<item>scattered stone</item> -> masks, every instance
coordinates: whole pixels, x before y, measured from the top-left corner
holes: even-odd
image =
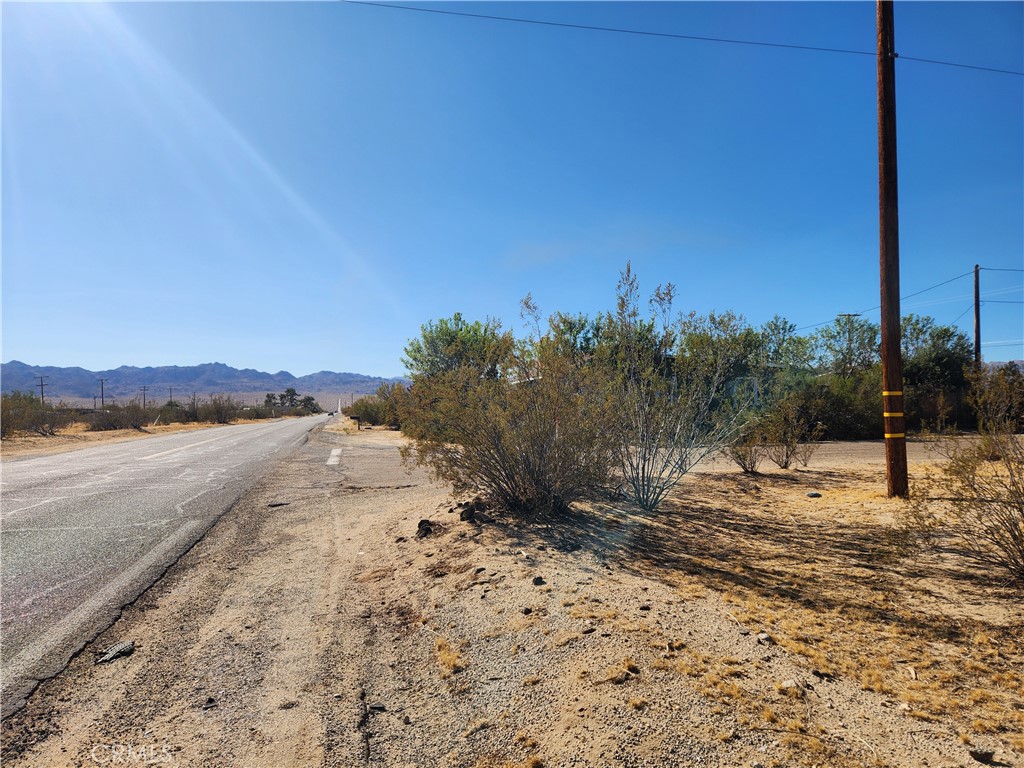
[[[992,764],[994,759],[994,750],[982,748],[972,748],[968,750],[968,754],[975,760],[984,764]]]
[[[460,511],[459,515],[460,521],[471,522],[469,523],[475,522],[475,512],[473,508],[465,508]]]
[[[386,712],[387,710],[386,705],[379,703],[369,704],[367,708],[371,712]]]
[[[528,607],[524,607],[522,610],[523,615],[529,615],[533,613],[532,608]]]
[[[203,710],[208,710],[219,706],[215,698],[211,696],[207,698],[202,707]]]
[[[432,522],[428,519],[421,519],[418,524],[416,536],[418,538],[423,538],[432,534],[433,532]]]
[[[95,663],[108,663],[118,658],[129,656],[134,652],[135,648],[133,641],[120,641],[110,646],[97,658]]]
[[[535,576],[532,582],[534,586],[541,586],[547,584],[543,577],[539,576]]]
[[[412,723],[411,718],[407,715],[403,717],[403,724],[407,725],[411,725]]]
[[[809,492],[805,495],[810,498],[821,498],[822,494],[818,492]]]
[[[812,674],[817,678],[824,681],[834,681],[836,678],[834,674],[816,669],[812,669]]]
[[[288,700],[281,703],[278,707],[279,709],[284,710],[295,708],[298,704],[298,701],[294,700]]]
[[[774,645],[775,643],[772,637],[766,632],[762,632],[758,633],[756,637],[758,644],[765,645]]]
[[[477,567],[474,571],[474,575],[478,575],[486,570],[486,567]]]
[[[804,690],[795,679],[785,679],[779,686],[779,691],[793,697],[799,698],[803,696]]]
[[[370,608],[364,608],[358,612],[358,618],[367,619],[371,618],[372,614]]]
[[[403,543],[407,541],[407,538],[403,536],[400,536],[395,539],[395,543]]]
[[[279,507],[286,506],[290,504],[290,502],[281,502],[271,502],[267,504],[268,508],[274,508]]]
[[[644,612],[649,611],[651,610],[651,606],[647,604],[646,604],[639,606],[639,610]]]

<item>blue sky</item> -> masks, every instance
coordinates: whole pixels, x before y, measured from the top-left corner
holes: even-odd
[[[630,259],[645,291],[673,281],[683,310],[732,309],[758,325],[779,313],[807,330],[841,313],[869,310],[879,304],[875,57],[580,30],[341,3],[228,3],[20,4],[2,5],[3,67],[2,200],[3,360],[91,368],[219,362],[301,375],[324,369],[397,376],[403,345],[426,321],[458,312],[471,319],[496,317],[517,328],[519,300],[530,291],[543,311],[593,312],[612,308],[617,274]],[[906,296],[982,266],[984,357],[990,360],[1024,358],[1023,273],[1024,256],[1024,77],[903,60],[897,62],[902,294]],[[417,7],[656,32],[874,52],[876,8],[872,2],[565,3],[418,3]],[[1024,72],[1024,3],[896,2],[896,46],[900,55]],[[903,308],[972,330],[970,276],[903,301]]]

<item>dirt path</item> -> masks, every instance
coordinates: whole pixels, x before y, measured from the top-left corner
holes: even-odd
[[[882,556],[878,519],[892,511],[872,458],[878,446],[824,453],[810,470],[747,478],[714,466],[678,497],[668,516],[640,520],[613,508],[590,510],[588,517],[529,529],[462,522],[448,493],[399,466],[395,433],[320,433],[262,483],[61,675],[41,686],[24,711],[4,722],[4,765],[27,766],[170,764],[188,766],[567,766],[972,765],[969,750],[991,750],[1003,765],[1024,765],[1024,693],[1019,596],[944,577],[942,559],[904,565]],[[124,638],[137,643],[133,656],[95,666],[92,652]],[[417,538],[419,520],[431,520],[430,534]]]

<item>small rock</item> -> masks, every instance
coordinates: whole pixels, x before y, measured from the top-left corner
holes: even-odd
[[[407,725],[411,725],[412,723],[411,718],[407,715],[403,717],[403,724]]]
[[[95,663],[108,663],[118,658],[129,656],[134,652],[135,648],[133,641],[120,641],[107,648],[98,659],[97,658]]]
[[[387,710],[386,705],[379,703],[376,703],[368,705],[367,709],[372,712],[386,712]]]
[[[779,686],[780,691],[792,696],[800,697],[803,695],[803,691],[798,682],[794,679],[785,679]]]
[[[279,501],[275,502],[271,502],[267,504],[268,508],[274,508],[279,507],[286,506],[290,504],[290,502],[282,502]]]
[[[646,604],[639,606],[639,610],[642,611],[646,612],[651,610],[651,606]]]
[[[968,754],[975,760],[984,764],[991,764],[994,759],[994,750],[982,748],[972,748],[968,750]]]
[[[773,645],[774,641],[772,637],[766,632],[762,632],[758,633],[756,637],[757,643],[763,645]]]
[[[418,524],[416,535],[417,538],[423,538],[432,534],[433,530],[432,524],[429,519],[421,519]]]
[[[541,586],[547,584],[543,577],[539,576],[535,576],[532,581],[534,586]]]
[[[213,696],[207,698],[202,707],[203,710],[213,709],[219,705]]]
[[[284,710],[294,708],[298,705],[298,701],[294,700],[289,700],[281,703],[278,707],[279,709]]]
[[[808,498],[821,498],[822,494],[818,492],[809,492],[806,494]]]
[[[523,615],[529,615],[533,613],[532,608],[528,607],[524,607],[522,610]]]

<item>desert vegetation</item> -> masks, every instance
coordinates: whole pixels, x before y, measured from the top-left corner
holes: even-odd
[[[99,408],[76,408],[61,402],[54,404],[45,402],[32,393],[21,392],[5,393],[0,398],[2,405],[2,437],[7,438],[21,434],[52,436],[73,424],[84,424],[87,431],[105,431],[130,429],[139,430],[152,425],[203,423],[226,424],[241,420],[249,420],[320,413],[322,409],[312,396],[300,396],[291,389],[291,397],[287,391],[279,402],[276,395],[267,395],[267,400],[263,406],[248,406],[229,395],[212,395],[208,397],[143,404],[136,398],[120,403],[111,403]]]
[[[642,513],[655,513],[696,464],[718,453],[734,461],[744,473],[757,476],[766,459],[783,470],[807,466],[822,439],[878,438],[882,431],[878,326],[862,318],[844,316],[810,336],[799,336],[793,324],[777,316],[758,329],[729,311],[704,315],[677,311],[674,285],[658,286],[644,306],[636,276],[628,264],[617,285],[615,308],[592,317],[554,313],[545,319],[529,295],[521,304],[525,330],[519,337],[496,320],[469,322],[459,315],[425,324],[405,350],[411,386],[390,385],[354,405],[350,412],[366,421],[402,428],[409,440],[403,454],[461,492],[481,493],[518,520],[566,513],[575,502],[621,500]],[[905,544],[941,534],[954,538],[973,558],[1002,567],[1017,579],[1024,567],[1024,478],[1020,432],[1024,383],[1015,366],[974,370],[969,343],[961,332],[912,314],[903,321],[908,421],[923,439],[935,441],[944,459],[941,472],[919,486],[902,522]],[[979,430],[977,439],[937,440],[960,430]]]
[[[861,317],[842,316],[810,336],[797,335],[795,325],[778,316],[757,329],[730,311],[699,315],[675,310],[673,285],[658,286],[644,308],[636,275],[628,264],[617,286],[615,309],[591,317],[556,313],[544,320],[530,296],[522,303],[527,332],[519,338],[496,320],[469,322],[459,315],[425,324],[407,347],[405,360],[412,386],[391,385],[353,405],[349,412],[370,423],[400,426],[413,441],[407,455],[461,490],[484,490],[510,510],[556,510],[580,498],[615,489],[642,509],[655,510],[681,478],[698,462],[719,450],[752,475],[766,457],[782,469],[807,464],[820,439],[869,439],[881,435],[879,326]],[[903,320],[909,427],[920,431],[976,428],[978,420],[968,398],[972,386],[964,371],[971,364],[971,347],[960,331],[911,314]]]

